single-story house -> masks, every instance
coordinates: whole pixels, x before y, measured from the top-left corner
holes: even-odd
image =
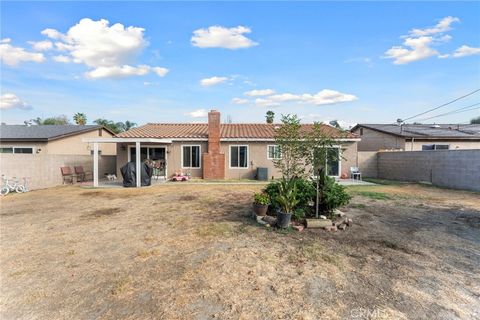
[[[29,178],[29,189],[36,189],[46,188],[62,184],[63,180],[60,167],[70,167],[73,172],[75,166],[82,166],[85,171],[92,171],[93,163],[93,151],[92,146],[84,143],[84,139],[112,138],[115,134],[102,126],[96,125],[9,125],[1,124],[0,129],[0,173],[9,178],[15,177],[21,180],[25,177]],[[115,173],[116,163],[116,145],[99,143],[98,148],[97,161],[98,174]]]
[[[351,129],[351,132],[356,134],[362,139],[358,144],[358,151],[400,150],[407,151],[434,150],[447,149],[451,150],[464,149],[480,149],[480,124],[466,124],[464,125],[454,124],[358,124]]]
[[[156,162],[161,169],[161,176],[168,178],[177,173],[189,174],[193,177],[208,179],[255,179],[257,172],[257,168],[267,168],[268,172],[267,176],[276,178],[281,176],[274,166],[273,159],[280,156],[279,148],[275,143],[275,134],[279,124],[253,123],[225,124],[221,123],[220,112],[213,110],[208,115],[208,123],[150,123],[119,134],[112,139],[86,139],[85,142],[92,143],[109,142],[117,144],[117,174],[120,178],[120,168],[128,162],[135,161],[139,156],[141,161],[148,159]],[[337,143],[331,153],[341,154],[340,159],[328,162],[328,175],[339,177],[343,174],[349,175],[351,166],[357,166],[357,145],[359,138],[353,133],[342,131],[326,125],[323,128],[326,134],[335,139]],[[303,127],[313,126],[307,124]]]
[[[105,127],[98,125],[12,125],[0,124],[0,153],[13,154],[47,154],[70,155],[88,155],[93,154],[93,150],[88,145],[83,142],[83,138],[108,137],[113,137],[114,133]],[[100,153],[104,155],[116,155],[116,149],[114,145],[108,144],[100,144]]]

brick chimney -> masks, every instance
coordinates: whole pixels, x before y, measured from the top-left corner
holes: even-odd
[[[220,146],[220,135],[221,127],[220,116],[220,112],[215,110],[211,110],[208,114],[208,151],[202,155],[203,173],[203,179],[225,179],[225,154],[221,153]]]

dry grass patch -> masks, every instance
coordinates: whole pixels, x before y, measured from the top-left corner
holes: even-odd
[[[197,231],[197,235],[201,237],[229,237],[234,235],[236,231],[235,227],[230,223],[224,222],[212,222],[212,223],[200,227]]]

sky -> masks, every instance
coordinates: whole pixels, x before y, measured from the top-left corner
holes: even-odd
[[[152,122],[205,122],[208,110],[215,109],[221,111],[223,119],[230,118],[233,123],[264,122],[267,109],[274,111],[278,122],[281,114],[296,114],[305,122],[338,120],[345,127],[358,123],[394,123],[398,118],[405,119],[469,93],[480,88],[480,2],[185,2],[15,2],[1,1],[1,121],[10,124],[22,124],[25,120],[65,114],[71,119],[76,112],[86,113],[89,124],[98,117],[119,121],[129,120],[141,124]],[[480,103],[480,91],[428,114],[409,120],[430,123],[465,123],[480,114],[478,109],[431,119],[426,118]]]

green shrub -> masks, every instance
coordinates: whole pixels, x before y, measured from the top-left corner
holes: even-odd
[[[296,191],[296,199],[298,200],[298,204],[295,207],[295,209],[303,209],[304,214],[312,210],[310,206],[309,208],[309,203],[315,201],[315,186],[313,182],[309,180],[301,179],[295,179]],[[280,205],[277,200],[279,193],[280,181],[274,181],[265,186],[264,192],[269,196],[272,210],[275,211],[279,210],[281,206]]]
[[[338,184],[335,180],[336,179],[326,176],[321,177],[319,182],[320,186],[319,199],[319,211],[330,216],[334,209],[335,209],[341,206],[348,204],[351,198],[351,196],[347,192],[345,187]]]
[[[255,193],[254,196],[254,203],[257,204],[262,205],[266,205],[270,204],[270,199],[268,195],[264,193]]]

